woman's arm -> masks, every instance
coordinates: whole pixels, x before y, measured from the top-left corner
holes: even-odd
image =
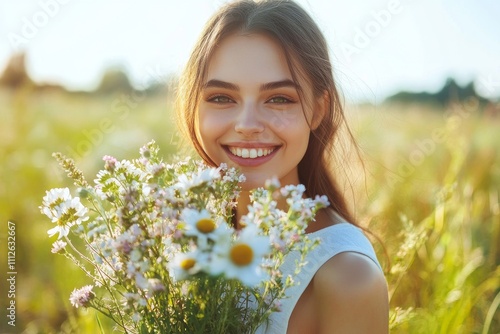
[[[344,334],[358,333],[383,334],[388,333],[388,321],[389,311],[387,285],[383,274],[375,263],[366,256],[352,252],[340,253],[328,261],[320,268],[313,279],[313,297],[317,314],[319,334],[329,334],[333,333]]]

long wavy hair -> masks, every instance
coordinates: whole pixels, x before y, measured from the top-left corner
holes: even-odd
[[[176,108],[178,124],[180,128],[188,137],[201,157],[209,164],[214,164],[203,149],[196,136],[196,115],[202,90],[210,60],[220,41],[230,34],[239,33],[245,34],[254,33],[266,34],[272,38],[283,48],[293,80],[303,79],[312,87],[312,99],[307,97],[303,90],[298,91],[302,105],[313,112],[322,112],[320,124],[311,129],[309,144],[305,154],[298,166],[299,180],[307,188],[307,196],[326,195],[336,213],[349,222],[356,225],[355,219],[349,208],[344,191],[340,186],[339,177],[334,171],[344,170],[346,161],[335,147],[345,145],[345,141],[340,140],[340,128],[344,128],[348,138],[359,155],[358,149],[351,132],[347,126],[342,105],[334,78],[327,43],[319,28],[307,12],[292,0],[267,0],[261,1],[243,0],[227,4],[214,14],[208,22],[195,46],[179,82],[177,90]],[[327,105],[320,111],[314,109],[314,101],[323,97]]]

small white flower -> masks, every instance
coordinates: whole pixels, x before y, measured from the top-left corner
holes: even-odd
[[[282,310],[282,304],[280,300],[274,300],[272,304],[272,310],[275,312],[281,312]]]
[[[220,169],[214,168],[207,168],[209,169],[205,169],[198,173],[197,178],[202,182],[209,182],[220,178]]]
[[[150,260],[146,258],[142,258],[144,259],[138,263],[138,268],[141,272],[145,272],[149,270],[151,266],[149,261]]]
[[[151,298],[155,293],[163,291],[166,289],[162,282],[158,279],[154,278],[150,278],[149,280],[148,278],[148,287],[146,295],[146,298]]]
[[[135,312],[132,316],[132,322],[133,320],[136,324],[137,323],[142,319],[141,315],[137,312]]]
[[[169,264],[169,272],[173,279],[177,281],[183,280],[192,275],[194,275],[203,270],[203,269],[207,264],[207,255],[196,250],[188,253],[181,253],[177,254]]]
[[[286,201],[289,206],[289,209],[293,211],[299,211],[299,213],[302,209],[303,205],[302,201],[297,201],[296,199],[292,198],[287,198]]]
[[[184,209],[181,215],[181,219],[186,223],[184,235],[189,236],[196,237],[198,246],[202,249],[206,249],[208,244],[208,240],[214,240],[218,238],[218,234],[225,232],[219,227],[225,224],[217,224],[211,217],[210,213],[206,210],[199,211],[194,209]]]
[[[166,165],[163,163],[157,163],[153,164],[148,164],[146,167],[147,172],[154,176],[157,175],[158,175],[166,169]]]
[[[123,295],[126,300],[130,302],[135,302],[140,296],[138,294],[130,292],[125,292]]]
[[[71,294],[69,299],[72,305],[77,308],[80,307],[86,307],[88,306],[90,301],[94,298],[95,295],[92,290],[94,286],[90,285],[87,285],[83,287],[82,288],[73,290]]]
[[[103,160],[105,163],[105,170],[113,172],[116,167],[117,161],[118,163],[117,159],[111,156],[107,155],[106,154],[103,158]]]
[[[327,196],[323,195],[320,196],[318,195],[317,194],[314,200],[314,201],[318,203],[323,207],[328,207],[330,204],[328,199]]]
[[[148,228],[148,233],[149,237],[154,238],[160,237],[164,235],[167,235],[171,233],[171,229],[165,221],[157,221],[152,225],[150,225],[146,228]]]
[[[130,261],[132,261],[133,263],[140,262],[138,261],[142,258],[142,254],[140,250],[138,249],[133,249],[130,255]]]
[[[128,179],[132,179],[138,181],[144,181],[148,178],[147,174],[138,168],[130,161],[126,160],[121,161],[116,163],[116,167],[115,172],[117,179],[121,181],[125,181]]]
[[[132,261],[128,261],[126,267],[126,269],[127,277],[131,278],[135,275],[136,271],[136,269],[135,265]]]
[[[152,279],[148,279],[148,283],[149,289],[156,292],[165,290],[165,286],[163,284],[160,280],[155,278],[150,278]]]
[[[166,262],[170,262],[174,256],[176,254],[180,252],[181,246],[180,244],[176,242],[172,236],[163,236],[161,242],[161,247],[163,251],[162,255]]]
[[[178,177],[178,181],[173,187],[179,191],[184,194],[188,189],[194,188],[203,184],[220,178],[219,169],[213,168],[209,168],[201,170],[197,173],[189,174],[183,174]]]
[[[43,200],[43,204],[48,206],[49,205],[60,200],[60,199],[64,201],[67,200],[71,199],[69,188],[55,188],[48,191],[46,191],[46,196],[44,196]]]
[[[258,234],[258,230],[255,225],[249,225],[244,228],[236,241],[225,245],[218,244],[214,249],[216,253],[212,260],[211,267],[211,273],[215,275],[223,274],[228,278],[234,278],[239,280],[244,284],[251,287],[258,285],[265,277],[264,273],[261,267],[266,255],[270,252],[270,245],[269,238]]]
[[[142,184],[142,194],[147,197],[148,196],[150,195],[151,191],[152,190],[150,185],[146,184]]]
[[[148,287],[148,281],[144,276],[143,274],[139,272],[135,272],[135,282],[137,287],[142,290],[146,290]]]
[[[67,201],[71,200],[70,190],[67,188],[56,188],[46,191],[46,195],[43,197],[42,206],[40,206],[41,212],[47,216],[48,218],[53,219],[57,215],[58,209],[61,205]]]
[[[67,243],[61,240],[56,240],[52,245],[52,247],[51,252],[55,254],[58,253],[64,253]]]
[[[274,177],[265,181],[265,187],[266,189],[271,188],[272,190],[280,188],[281,185],[279,179],[276,177]]]
[[[142,229],[141,228],[138,224],[134,224],[130,226],[128,232],[129,230],[130,235],[136,239],[138,239],[143,233]]]
[[[53,214],[52,218],[52,222],[58,225],[48,231],[49,237],[52,237],[54,234],[59,233],[59,238],[69,235],[69,228],[76,224],[81,224],[82,221],[88,220],[88,217],[86,216],[88,209],[80,203],[80,199],[76,197],[61,203],[55,207],[51,213]]]

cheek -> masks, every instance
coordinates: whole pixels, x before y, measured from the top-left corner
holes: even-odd
[[[301,142],[306,142],[307,146],[307,141],[309,137],[310,129],[308,124],[302,111],[273,111],[269,116],[269,125],[275,133],[279,133],[286,137],[292,142],[296,143]]]
[[[309,133],[310,127],[303,110],[301,106],[295,106],[297,107],[287,109],[277,110],[269,110],[266,116],[269,121],[268,122],[269,126],[275,131],[279,131],[280,132],[285,131],[290,132],[292,131],[299,134]]]
[[[301,161],[305,154],[308,146],[310,131],[308,124],[307,124],[303,115],[301,116],[289,114],[288,117],[284,117],[276,118],[273,124],[273,132],[281,138],[285,142],[286,148],[286,159],[288,163],[296,165]]]
[[[304,156],[308,146],[309,142],[309,138],[310,132],[308,128],[302,128],[300,129],[294,129],[290,130],[290,134],[289,136],[290,140],[289,144],[294,148],[293,152],[296,156],[298,161],[302,160],[303,156]]]
[[[204,147],[212,140],[216,137],[217,133],[216,133],[218,128],[217,123],[217,118],[209,112],[204,111],[200,110],[196,117],[196,126],[198,139]]]
[[[267,113],[266,117],[268,121],[269,126],[275,131],[284,131],[290,128],[294,128],[298,126],[304,121],[305,121],[303,115],[302,115],[296,111],[292,110],[271,110]]]
[[[218,141],[228,130],[230,123],[230,121],[225,113],[211,110],[206,110],[200,109],[195,119],[196,129],[196,134],[198,141],[207,155],[213,160],[218,160],[217,156],[219,147],[218,145]]]

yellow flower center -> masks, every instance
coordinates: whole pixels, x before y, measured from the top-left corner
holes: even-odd
[[[235,264],[239,266],[244,266],[248,265],[252,262],[253,256],[253,251],[251,247],[249,245],[245,244],[237,244],[231,248],[230,255],[231,261]]]
[[[215,225],[214,221],[208,218],[202,218],[204,219],[200,219],[196,224],[196,228],[201,232],[206,234],[211,232],[215,229],[216,225]]]
[[[196,263],[196,261],[194,259],[188,258],[183,260],[180,263],[180,267],[184,270],[188,270],[192,268]]]
[[[76,212],[75,208],[71,207],[67,209],[67,211],[60,216],[58,222],[56,223],[60,226],[65,226],[69,224],[67,223],[71,223],[73,222],[78,218],[74,216],[76,216]]]
[[[57,198],[56,201],[55,201],[49,205],[49,207],[50,209],[54,209],[62,203],[65,201],[61,198]]]

